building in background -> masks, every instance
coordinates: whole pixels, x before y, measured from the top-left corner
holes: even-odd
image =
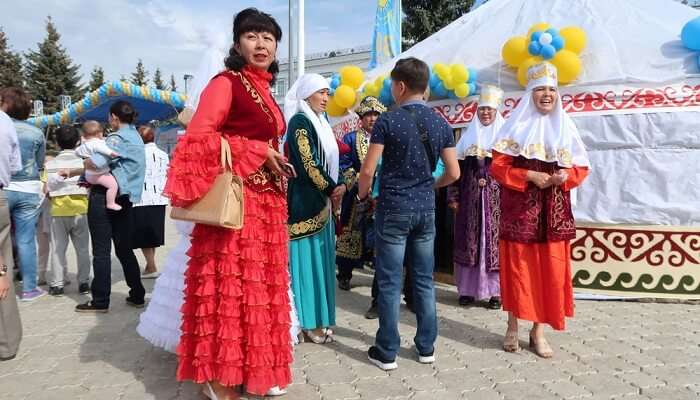
[[[334,73],[338,72],[340,68],[346,65],[354,65],[359,67],[366,71],[371,57],[371,47],[370,45],[356,47],[336,50],[306,55],[305,60],[305,73],[318,73],[325,77],[329,77]],[[278,78],[273,88],[273,93],[277,102],[282,106],[284,102],[284,98],[291,84],[288,80],[289,59],[284,59],[280,61],[280,71],[277,76]]]

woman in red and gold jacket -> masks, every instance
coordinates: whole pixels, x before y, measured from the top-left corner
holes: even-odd
[[[206,194],[222,168],[219,157],[221,136],[226,138],[231,147],[234,173],[244,179],[244,226],[240,231],[197,224],[192,233],[190,258],[185,275],[185,292],[182,310],[182,335],[177,350],[179,361],[176,378],[204,384],[208,397],[222,399],[237,398],[235,386],[244,385],[249,393],[262,395],[270,390],[279,392],[291,382],[290,364],[292,360],[290,332],[287,214],[285,187],[286,174],[281,167],[287,160],[274,149],[285,129],[284,118],[269,89],[278,71],[276,52],[282,33],[273,17],[250,7],[236,15],[233,29],[234,43],[225,62],[226,70],[215,76],[202,93],[196,112],[176,147],[165,190],[174,206],[188,206]]]

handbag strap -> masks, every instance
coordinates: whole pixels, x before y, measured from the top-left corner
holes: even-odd
[[[221,136],[221,164],[224,169],[229,171],[233,171],[232,164],[232,157],[229,143],[228,142],[225,137]]]

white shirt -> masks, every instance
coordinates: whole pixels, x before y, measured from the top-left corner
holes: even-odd
[[[77,148],[75,150],[76,154],[83,159],[90,158],[93,154],[98,153],[103,155],[110,159],[115,152],[106,143],[104,139],[94,137],[86,140]],[[109,167],[92,170],[86,169],[84,174],[91,175],[100,175],[111,172],[110,171]]]
[[[145,152],[146,168],[145,175],[144,186],[140,203],[135,204],[134,207],[142,206],[165,205],[169,204],[168,198],[161,196],[166,182],[169,160],[168,154],[157,147],[156,143],[147,143],[144,148]]]
[[[21,170],[22,168],[20,147],[14,124],[10,117],[2,111],[0,111],[0,187],[8,188],[12,174]]]
[[[73,150],[63,150],[53,159],[46,162],[45,168],[47,172],[47,185],[50,197],[55,197],[67,195],[88,195],[88,189],[78,186],[79,177],[74,177],[65,179],[57,174],[59,170],[79,169],[83,168],[83,162],[81,158],[77,156]]]

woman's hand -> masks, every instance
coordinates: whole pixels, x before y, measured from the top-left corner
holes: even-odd
[[[287,158],[275,150],[271,147],[268,147],[266,159],[264,165],[274,173],[281,176],[289,178],[292,177],[281,166],[288,162]]]
[[[552,185],[552,182],[550,181],[551,175],[542,172],[532,171],[528,171],[526,177],[528,181],[534,183],[539,189],[544,189]]]
[[[558,170],[555,174],[550,177],[550,183],[553,185],[559,186],[565,183],[568,179],[568,173],[564,170]]]
[[[9,292],[10,285],[12,284],[11,279],[11,275],[12,271],[8,269],[8,271],[4,276],[0,276],[0,300],[4,300],[7,296]]]
[[[448,208],[449,208],[454,211],[457,212],[459,208],[459,203],[454,201],[448,203]]]
[[[90,170],[97,170],[97,168],[93,162],[90,158],[86,158],[84,161],[84,168]]]
[[[335,210],[339,209],[342,201],[343,196],[346,192],[347,188],[345,184],[344,184],[337,186],[333,191],[331,195],[331,200],[333,205],[333,209]]]
[[[479,188],[480,187],[482,188],[485,187],[487,183],[486,179],[482,178],[481,177],[478,181]]]

